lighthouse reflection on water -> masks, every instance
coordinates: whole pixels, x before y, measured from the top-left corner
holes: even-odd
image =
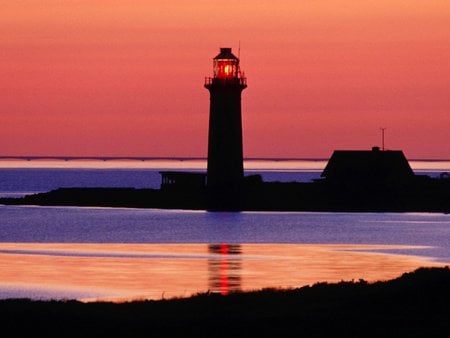
[[[241,290],[241,274],[242,264],[240,255],[241,253],[241,244],[224,244],[210,244],[208,247],[210,257],[208,261],[209,277],[209,292],[216,292],[225,295],[231,292]]]

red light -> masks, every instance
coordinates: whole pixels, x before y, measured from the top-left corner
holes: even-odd
[[[232,67],[229,65],[225,65],[224,68],[224,72],[226,76],[229,76],[232,72]]]
[[[238,76],[237,71],[238,68],[236,60],[217,60],[215,66],[215,77],[220,78],[235,78]]]

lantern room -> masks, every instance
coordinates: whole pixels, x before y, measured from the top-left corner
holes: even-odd
[[[239,78],[239,60],[236,56],[231,53],[231,48],[220,48],[220,53],[213,60],[213,66],[214,78],[225,79]]]

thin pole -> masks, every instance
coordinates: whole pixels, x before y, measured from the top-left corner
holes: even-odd
[[[238,50],[238,58],[240,61],[240,54],[241,46],[241,42],[239,39]]]
[[[241,78],[242,77],[240,67],[240,60],[241,56],[240,58],[241,48],[241,42],[239,39],[238,50],[238,76]]]
[[[384,152],[385,148],[385,131],[387,128],[380,127],[382,128],[380,128],[382,135],[382,149]]]

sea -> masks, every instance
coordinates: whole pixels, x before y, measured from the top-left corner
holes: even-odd
[[[370,281],[391,279],[422,266],[447,266],[450,262],[450,214],[437,213],[254,212],[216,212],[176,210],[90,207],[0,206],[0,299],[15,298],[48,299],[76,299],[82,301],[122,301],[184,297],[205,292],[227,293],[272,288],[293,288],[316,283],[363,279]],[[202,159],[1,159],[0,164],[0,197],[19,197],[63,187],[114,187],[159,188],[161,179],[159,172],[167,170],[205,172],[206,161]],[[245,175],[260,174],[265,181],[294,182],[306,182],[319,179],[327,160],[295,159],[267,160],[245,160]],[[433,161],[409,161],[416,174],[436,177],[450,171],[450,161]]]

